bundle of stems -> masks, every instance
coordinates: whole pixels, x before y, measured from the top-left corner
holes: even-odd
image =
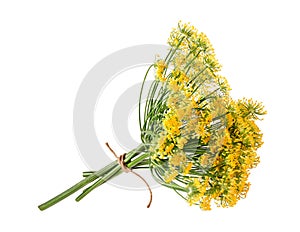
[[[169,52],[165,58],[157,58],[153,64],[149,66],[144,77],[139,96],[139,123],[141,135],[141,144],[136,148],[119,157],[114,161],[98,171],[83,172],[84,179],[60,194],[39,206],[39,210],[44,210],[83,188],[82,193],[76,198],[78,202],[93,190],[123,172],[132,172],[142,178],[151,192],[150,188],[145,180],[133,170],[142,168],[150,170],[155,180],[162,185],[172,189],[191,205],[199,205],[202,210],[211,210],[211,201],[215,202],[217,206],[226,207],[234,206],[241,198],[245,198],[250,186],[248,179],[251,169],[257,166],[259,162],[259,157],[256,151],[262,144],[262,134],[255,122],[266,113],[261,103],[248,99],[233,100],[230,96],[230,87],[226,78],[220,75],[221,66],[215,56],[214,50],[206,35],[191,25],[180,22],[171,32],[168,42],[170,46]],[[152,68],[155,72],[155,79],[152,83],[146,100],[144,112],[142,116],[141,103],[145,82]],[[151,197],[148,207],[151,203]]]

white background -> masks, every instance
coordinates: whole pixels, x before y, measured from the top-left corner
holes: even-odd
[[[297,1],[191,1],[187,0],[181,1],[54,1],[1,1],[0,6],[0,145],[0,167],[1,189],[0,193],[1,231],[76,231],[103,231],[107,229],[117,231],[237,231],[272,230],[299,231],[298,217],[299,213],[299,113],[299,62],[300,46],[299,23],[300,19]],[[148,191],[128,191],[105,184],[79,203],[75,203],[72,196],[44,213],[37,210],[38,205],[80,179],[81,171],[86,170],[75,145],[72,127],[72,112],[76,93],[86,73],[103,57],[122,48],[138,44],[153,43],[165,44],[171,28],[180,20],[190,22],[207,34],[214,46],[218,57],[223,66],[223,72],[227,77],[233,89],[233,97],[252,97],[265,103],[268,114],[260,124],[264,134],[265,145],[260,149],[261,163],[251,176],[252,185],[247,198],[239,202],[236,207],[228,209],[215,209],[206,213],[195,207],[190,207],[171,190],[162,187],[153,190],[154,195],[152,207],[146,210]]]

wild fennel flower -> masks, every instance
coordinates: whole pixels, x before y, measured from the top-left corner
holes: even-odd
[[[79,201],[94,189],[124,171],[131,171],[137,168],[149,168],[154,178],[162,185],[173,189],[191,205],[199,205],[202,210],[210,210],[212,200],[217,206],[226,207],[234,206],[242,198],[246,197],[250,184],[248,180],[250,170],[258,165],[259,161],[257,150],[262,144],[262,134],[255,121],[265,114],[262,104],[251,99],[245,99],[233,100],[230,96],[230,87],[226,78],[219,73],[221,66],[216,58],[214,50],[207,36],[191,25],[179,22],[177,27],[172,30],[168,42],[170,49],[168,55],[163,59],[159,58],[149,68],[144,78],[144,83],[151,68],[155,70],[155,78],[150,88],[146,102],[144,115],[141,115],[141,97],[143,90],[142,86],[139,101],[139,123],[141,134],[141,145],[99,171],[84,173],[84,179],[64,192],[38,207],[44,210],[87,185],[91,184],[75,199]]]

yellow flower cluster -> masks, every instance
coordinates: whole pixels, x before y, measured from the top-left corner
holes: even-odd
[[[159,81],[164,82],[166,81],[166,77],[164,76],[164,72],[167,66],[166,65],[164,61],[162,60],[160,60],[155,63],[156,73],[156,79]]]
[[[199,184],[191,181],[191,186],[194,187],[195,191],[191,191],[188,196],[189,202],[199,202],[201,208],[205,209],[209,209],[210,203],[213,199],[218,206],[227,207],[234,206],[240,198],[245,198],[251,184],[248,182],[249,170],[257,166],[259,160],[256,151],[262,144],[262,135],[259,129],[254,122],[255,115],[250,117],[250,112],[245,111],[244,104],[248,104],[248,100],[240,101],[236,102],[231,102],[230,108],[235,110],[227,114],[228,123],[224,132],[224,137],[221,148],[216,155],[202,154],[199,161],[201,166],[205,168],[208,166],[206,176],[208,179],[200,179],[201,186],[205,186],[206,191],[205,192],[197,190]],[[257,103],[252,105],[253,106],[261,104]],[[264,110],[258,113],[265,113]],[[246,113],[249,117],[244,117]]]
[[[174,189],[191,204],[197,204],[204,210],[210,210],[212,200],[219,206],[225,207],[234,206],[238,200],[245,197],[250,185],[248,178],[250,169],[256,167],[259,162],[259,158],[256,151],[262,144],[262,135],[255,122],[259,116],[266,113],[261,104],[250,99],[232,100],[229,95],[230,87],[226,78],[219,74],[221,66],[216,59],[213,47],[205,34],[196,30],[192,25],[179,22],[178,27],[172,30],[168,43],[171,47],[170,53],[165,60],[160,59],[155,63],[156,75],[156,82],[162,84],[159,93],[162,97],[156,103],[154,113],[160,116],[156,127],[152,143],[152,154],[151,159],[153,172],[157,179],[164,185]]]
[[[179,21],[177,28],[173,28],[170,34],[168,41],[169,45],[174,48],[178,47],[180,51],[187,52],[187,56],[178,56],[173,59],[178,64],[183,64],[178,67],[184,67],[188,64],[193,60],[193,65],[204,65],[210,69],[214,71],[219,71],[221,68],[221,66],[215,57],[215,53],[213,48],[207,36],[203,32],[199,32],[194,26]]]

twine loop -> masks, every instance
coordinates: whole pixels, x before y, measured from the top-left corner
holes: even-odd
[[[123,154],[119,156],[117,156],[113,149],[110,147],[108,143],[106,143],[106,145],[112,153],[116,158],[118,163],[121,167],[124,172],[127,173],[131,173],[135,175],[141,179],[146,185],[149,191],[150,195],[149,204],[148,202],[147,208],[149,208],[152,202],[152,191],[148,183],[147,182],[141,175],[129,168],[127,166],[125,162],[126,153]]]

